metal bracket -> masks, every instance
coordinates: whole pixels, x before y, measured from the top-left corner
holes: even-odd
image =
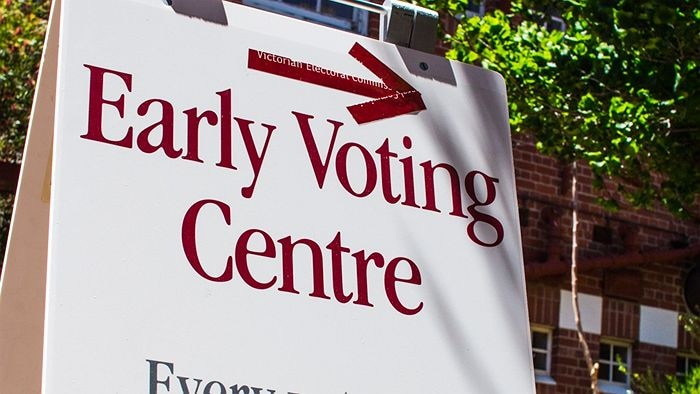
[[[439,17],[437,12],[408,3],[397,1],[391,1],[391,10],[387,27],[385,41],[432,54],[436,45],[437,29]]]
[[[432,54],[435,48],[439,18],[438,13],[432,10],[397,0],[387,0],[381,5],[373,3],[367,0],[331,0],[331,1],[375,13],[380,14],[380,40]]]

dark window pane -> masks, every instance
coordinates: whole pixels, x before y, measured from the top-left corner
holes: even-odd
[[[467,10],[478,14],[480,11],[480,2],[472,0],[469,0],[466,8]]]
[[[614,361],[619,361],[623,363],[627,363],[627,348],[625,347],[617,346],[613,346],[614,355],[613,360]]]
[[[321,5],[321,9],[323,14],[332,16],[344,19],[352,19],[353,15],[353,8],[349,6],[342,4],[337,3],[327,0],[322,0]]]
[[[686,359],[687,358],[680,356],[678,358],[677,356],[676,369],[676,373],[679,374],[685,374],[686,372],[686,363],[685,365]]]
[[[600,345],[600,359],[603,360],[610,360],[610,345],[602,343]]]
[[[533,353],[533,360],[534,368],[537,370],[543,370],[543,371],[547,369],[547,355],[544,353]]]
[[[627,383],[627,376],[624,372],[620,371],[618,367],[616,365],[613,370],[613,379],[611,379],[615,382],[622,383]]]
[[[700,365],[700,360],[695,359],[691,358],[687,358],[688,362],[687,363],[687,371],[685,372],[689,372],[694,369]]]
[[[606,363],[601,362],[599,366],[599,379],[609,381],[610,379],[610,365]]]
[[[302,8],[315,11],[316,7],[316,0],[283,0],[283,2],[292,5]]]
[[[549,349],[548,348],[548,335],[545,333],[532,331],[532,344],[533,348],[545,350]]]

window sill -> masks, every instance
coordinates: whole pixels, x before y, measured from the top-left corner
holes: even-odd
[[[604,382],[599,382],[599,389],[601,393],[608,394],[634,394],[631,388],[621,385],[612,383]]]
[[[536,374],[535,377],[535,382],[539,384],[550,385],[554,386],[557,384],[555,380],[549,375],[543,374]]]

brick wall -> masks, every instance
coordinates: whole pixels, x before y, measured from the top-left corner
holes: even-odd
[[[639,322],[640,318],[639,303],[628,301],[605,297],[603,300],[602,324],[601,335],[633,341],[639,337]]]
[[[556,381],[556,386],[537,384],[538,393],[585,394],[590,394],[590,381],[588,377],[586,364],[578,347],[578,338],[575,331],[564,329],[559,329],[554,332],[553,344],[552,375]],[[595,335],[587,334],[586,338],[591,346],[591,352],[596,355],[598,354],[597,344],[600,338]]]
[[[698,258],[670,263],[655,263],[639,266],[634,265],[620,269],[599,269],[582,273],[579,279],[579,290],[584,293],[602,297],[600,334],[586,334],[594,361],[598,361],[600,338],[630,343],[632,355],[632,372],[644,372],[648,367],[660,373],[674,373],[677,353],[700,348],[682,329],[678,327],[678,344],[676,348],[640,342],[640,305],[683,313],[687,312],[683,298],[682,288],[685,274]],[[520,210],[525,265],[542,265],[570,261],[571,225],[570,166],[536,152],[533,141],[523,136],[513,136],[514,160]],[[700,242],[700,226],[695,222],[677,220],[662,209],[639,210],[626,207],[615,213],[606,211],[595,203],[596,192],[591,186],[592,176],[587,170],[581,170],[578,177],[579,191],[579,262],[603,256],[624,256],[651,251],[677,248]],[[551,376],[557,385],[537,384],[537,393],[589,393],[589,380],[587,370],[575,331],[559,327],[559,309],[569,305],[560,305],[560,289],[570,289],[569,274],[534,279],[527,282],[528,304],[531,324],[552,328],[552,347]]]
[[[513,141],[514,161],[520,208],[526,212],[527,219],[522,225],[525,259],[529,263],[545,262],[547,256],[548,229],[550,234],[559,235],[560,258],[569,258],[571,201],[570,197],[569,166],[537,153],[533,143],[529,138],[522,136],[514,136]],[[666,248],[698,241],[700,237],[700,231],[697,223],[680,221],[661,209],[649,211],[632,209],[627,206],[615,213],[608,212],[596,203],[596,191],[591,187],[592,177],[589,171],[580,169],[578,174],[580,235],[579,239],[580,259],[625,252],[625,248],[640,248],[644,250]],[[610,229],[609,238],[603,241],[593,241],[594,225]],[[553,218],[556,222],[553,231],[548,224]]]
[[[530,322],[534,324],[550,327],[555,327],[558,325],[560,304],[559,295],[559,289],[555,286],[537,283],[528,284],[527,295],[528,308],[530,312]]]

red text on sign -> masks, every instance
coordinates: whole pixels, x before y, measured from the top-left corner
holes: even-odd
[[[405,257],[386,258],[382,253],[360,250],[353,252],[348,247],[343,245],[341,231],[337,232],[331,241],[325,247],[325,252],[316,241],[306,238],[293,239],[290,235],[275,240],[263,229],[249,229],[244,231],[234,243],[234,254],[226,259],[221,273],[211,273],[206,271],[198,253],[197,220],[202,209],[208,206],[218,209],[224,222],[230,226],[232,222],[231,207],[225,203],[211,198],[197,202],[190,207],[183,218],[182,229],[182,242],[184,252],[191,266],[201,277],[214,282],[227,282],[233,280],[235,273],[246,285],[259,290],[267,290],[277,285],[277,291],[295,294],[300,294],[295,268],[297,264],[311,264],[312,274],[310,280],[312,290],[307,294],[312,297],[331,300],[344,304],[351,302],[357,305],[372,307],[368,278],[369,270],[384,270],[383,292],[390,305],[397,311],[405,315],[416,315],[423,307],[423,302],[413,305],[406,305],[399,296],[399,283],[403,286],[421,286],[422,280],[418,266],[410,259]],[[250,256],[271,260],[280,265],[279,274],[263,278],[253,276]],[[355,267],[355,286],[352,290],[345,287],[343,281],[343,263],[351,256]],[[332,278],[332,298],[326,291],[324,273],[330,264]],[[310,252],[312,258],[296,262],[294,253],[300,247]],[[255,249],[251,248],[251,239],[262,240],[264,247]],[[411,272],[406,278],[398,275],[399,270]],[[258,264],[263,263],[258,259],[254,259]],[[199,236],[205,238],[206,234]]]

